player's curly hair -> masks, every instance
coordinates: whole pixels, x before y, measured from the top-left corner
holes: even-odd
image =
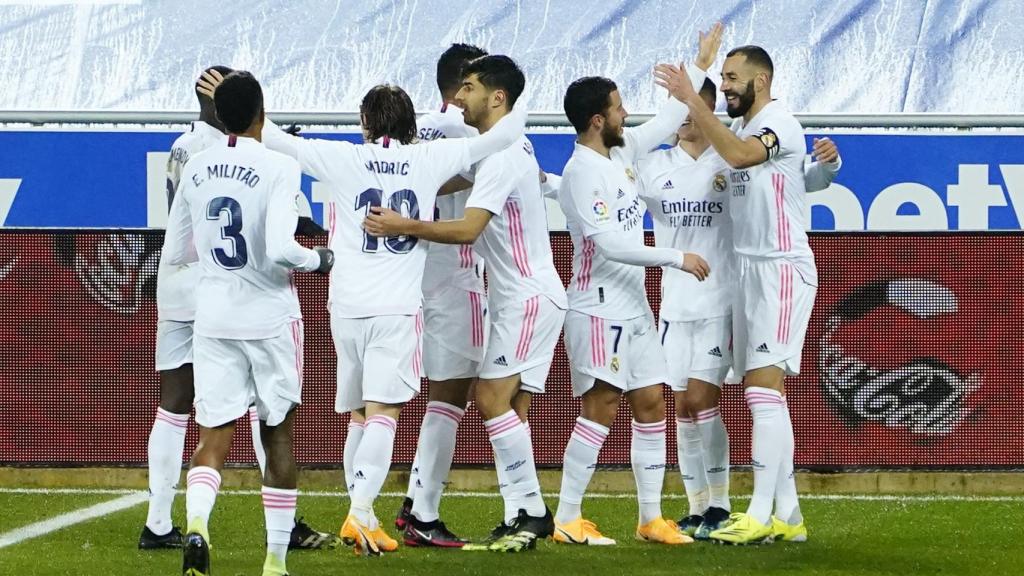
[[[382,137],[387,136],[404,144],[409,144],[415,139],[416,131],[416,119],[414,107],[408,94],[400,87],[388,84],[382,84],[371,88],[364,97],[360,106],[361,121],[370,141],[376,140]]]

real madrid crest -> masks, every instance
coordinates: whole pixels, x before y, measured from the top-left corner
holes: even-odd
[[[618,372],[620,368],[620,363],[618,357],[613,357],[610,364],[610,368],[613,373],[618,373]]]
[[[625,174],[631,183],[635,183],[636,177],[634,172],[632,168],[628,166],[625,170]]]
[[[713,189],[717,192],[724,192],[728,186],[728,182],[724,174],[720,173],[714,177],[713,184]]]

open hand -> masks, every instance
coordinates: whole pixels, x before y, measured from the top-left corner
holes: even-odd
[[[681,269],[695,276],[700,281],[705,280],[710,274],[710,268],[707,262],[699,255],[691,253],[685,253]]]
[[[697,57],[695,60],[695,65],[706,72],[714,62],[721,45],[724,26],[719,22],[714,25],[708,32],[699,31],[699,49]]]
[[[210,69],[203,72],[197,84],[196,90],[197,92],[206,96],[212,100],[217,87],[223,82],[224,76],[218,71],[214,69]]]
[[[656,84],[668,90],[671,95],[681,102],[685,102],[688,98],[697,96],[696,92],[694,91],[689,77],[684,68],[679,67],[671,64],[658,64],[655,68],[654,72]]]

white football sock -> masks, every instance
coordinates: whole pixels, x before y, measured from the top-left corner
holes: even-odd
[[[769,525],[778,476],[784,448],[786,429],[782,397],[778,391],[769,388],[749,387],[745,391],[746,400],[751,412],[753,421],[751,454],[754,479],[753,495],[747,512],[762,524]]]
[[[422,425],[421,427],[420,434],[417,444],[417,448],[410,470],[408,485],[407,484],[406,498],[414,501],[419,476],[421,444],[424,441]]]
[[[730,461],[728,434],[721,416],[719,406],[698,412],[695,423],[701,438],[704,463],[710,498],[708,505],[731,511],[731,504],[729,499]]]
[[[351,420],[348,426],[344,445],[343,460],[343,464],[346,486],[346,490],[351,494],[354,482],[353,474],[354,470],[354,460],[365,429],[364,423]]]
[[[208,523],[219,489],[221,481],[221,476],[219,472],[211,467],[197,466],[188,471],[187,478],[186,500],[187,532],[199,532],[209,543]]]
[[[261,440],[260,422],[256,405],[248,407],[248,413],[251,429],[251,437],[253,449],[261,474],[261,478],[265,477],[266,467],[266,453]]]
[[[782,449],[783,449],[775,495],[775,515],[782,521],[792,525],[797,525],[803,521],[798,498],[795,479],[794,466],[795,442],[791,418],[786,399],[783,396],[783,415],[785,426],[785,433],[782,439]]]
[[[558,506],[555,519],[560,524],[565,524],[582,516],[581,506],[583,497],[596,467],[599,453],[609,432],[608,428],[579,416],[564,452],[562,480]]]
[[[146,525],[155,535],[166,535],[173,527],[171,516],[173,502],[181,472],[183,453],[189,414],[175,414],[158,407],[148,442],[148,475],[150,495]]]
[[[363,524],[375,529],[375,519],[372,515],[373,503],[379,494],[391,465],[397,423],[395,419],[384,415],[375,415],[366,419],[363,435],[353,463],[354,467],[353,478],[354,488],[350,491],[352,512]]]
[[[525,509],[528,515],[536,517],[543,516],[546,509],[540,494],[540,488],[532,452],[532,444],[526,427],[513,409],[504,414],[484,422],[490,440],[496,456],[496,462],[500,461],[507,475],[509,500],[515,507]]]
[[[636,482],[639,508],[640,524],[644,525],[662,516],[661,501],[666,460],[666,425],[665,420],[653,423],[640,423],[634,420],[632,424],[631,455],[631,464]]]
[[[267,561],[264,567],[286,568],[286,557],[292,529],[295,523],[295,514],[298,489],[285,489],[262,486],[262,496],[267,534]],[[275,556],[277,563],[271,560],[271,556]],[[264,576],[268,573],[265,568]]]
[[[707,478],[705,470],[701,438],[693,419],[676,417],[677,452],[680,471],[689,505],[689,515],[702,515],[707,508],[709,499]]]
[[[417,454],[420,459],[418,479],[419,484],[415,492],[412,514],[421,521],[428,522],[439,519],[439,505],[445,482],[449,474],[455,449],[457,429],[465,410],[443,402],[433,401],[428,403],[425,416],[421,426],[420,437]]]

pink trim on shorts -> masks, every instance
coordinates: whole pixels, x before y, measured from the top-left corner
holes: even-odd
[[[591,326],[591,335],[592,365],[595,367],[603,367],[605,364],[605,350],[604,327],[604,318],[590,316]]]
[[[477,348],[482,347],[484,340],[483,315],[481,309],[481,295],[475,292],[469,292],[470,305],[471,309],[471,343],[472,347]]]
[[[423,324],[422,309],[416,313],[415,322],[416,346],[413,357],[413,369],[417,378],[422,378],[422,374],[423,370],[422,365],[422,348],[421,344],[422,340]]]
[[[779,295],[780,307],[777,331],[777,342],[788,345],[790,333],[790,327],[792,315],[793,293],[793,269],[791,265],[782,263],[780,277],[780,291]]]
[[[534,331],[535,321],[539,311],[539,296],[534,296],[526,301],[523,322],[519,341],[516,350],[516,358],[521,361],[525,361],[529,353],[531,343]]]

